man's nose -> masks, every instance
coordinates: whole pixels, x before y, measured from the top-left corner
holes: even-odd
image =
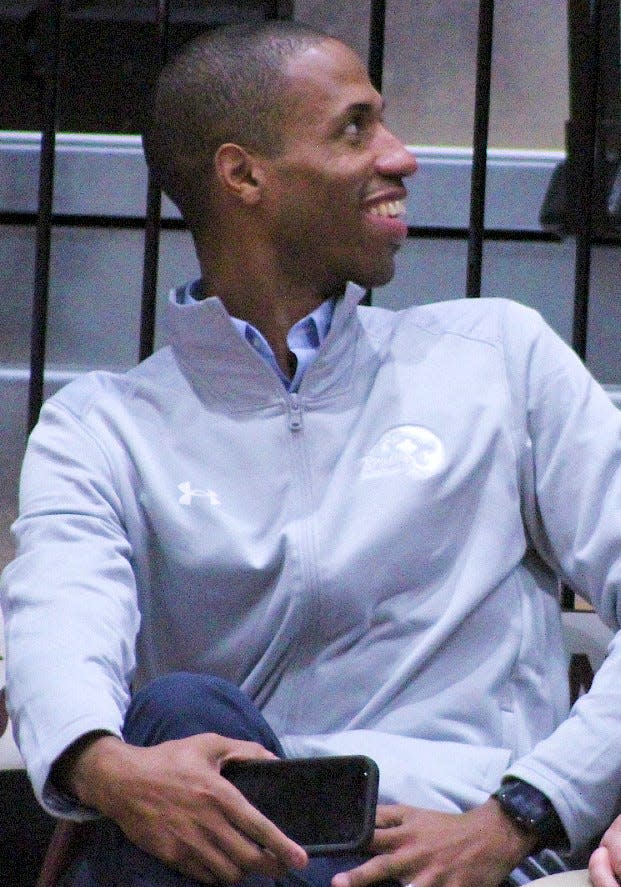
[[[397,137],[389,129],[384,129],[384,136],[381,149],[378,153],[376,163],[377,171],[384,175],[398,176],[403,178],[414,174],[418,167],[415,157]]]

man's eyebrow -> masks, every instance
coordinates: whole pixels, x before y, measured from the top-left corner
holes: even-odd
[[[385,102],[383,98],[379,104],[371,101],[359,102],[353,103],[346,108],[344,113],[345,115],[356,114],[374,114],[379,110],[379,114],[383,114],[385,109]]]

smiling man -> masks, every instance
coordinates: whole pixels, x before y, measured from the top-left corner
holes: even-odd
[[[361,60],[347,47],[335,40],[317,40],[307,31],[299,52],[292,52],[291,38],[283,40],[281,69],[272,62],[268,72],[262,54],[255,61],[253,93],[244,97],[244,112],[229,116],[229,106],[195,109],[210,101],[198,92],[201,74],[206,78],[203,41],[187,51],[187,66],[193,65],[194,79],[184,83],[174,65],[161,78],[155,123],[144,139],[147,158],[191,224],[202,273],[202,287],[205,294],[217,294],[231,314],[253,324],[266,338],[284,372],[289,372],[287,335],[292,325],[327,301],[341,298],[349,280],[367,288],[388,282],[394,274],[394,256],[406,236],[404,179],[416,170],[416,160],[383,124],[383,101],[371,85]],[[202,89],[221,95],[223,80],[239,87],[250,79],[242,46],[243,34],[216,60]],[[195,111],[190,141],[185,132],[188,107]],[[204,179],[205,193],[197,189],[197,175]]]
[[[621,783],[618,643],[614,644],[592,690],[569,712],[558,591],[558,576],[591,601],[608,623],[618,629],[621,556],[621,417],[569,348],[532,311],[502,300],[452,301],[396,313],[358,305],[365,290],[389,281],[405,234],[404,179],[416,171],[416,161],[384,124],[381,100],[358,57],[340,42],[295,24],[219,28],[192,41],[162,72],[144,141],[147,162],[189,223],[202,278],[173,292],[167,311],[170,344],[127,374],[90,373],[48,401],[28,446],[15,531],[19,552],[1,581],[7,637],[9,702],[17,738],[41,803],[60,816],[97,819],[93,837],[70,883],[78,886],[308,883],[322,887],[364,887],[376,883],[490,887],[501,882],[527,854],[546,846],[579,854],[614,817]],[[367,855],[312,859],[255,809],[220,774],[231,759],[366,753],[380,764],[380,796],[375,833]]]

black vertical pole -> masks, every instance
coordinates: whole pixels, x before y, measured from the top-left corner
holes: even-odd
[[[369,39],[368,69],[370,81],[379,93],[382,89],[384,47],[385,41],[385,15],[386,11],[385,0],[372,0],[371,5]]]
[[[568,191],[574,202],[570,209],[574,216],[576,239],[575,268],[574,310],[572,343],[575,350],[582,359],[586,358],[593,216],[594,183],[599,83],[600,49],[600,23],[601,15],[600,0],[570,0],[569,7],[570,44],[572,55],[570,67],[574,72],[576,101],[571,124],[568,130],[569,182]]]
[[[28,431],[32,430],[37,421],[43,400],[45,356],[49,285],[54,179],[58,86],[62,12],[62,0],[51,0],[47,7],[47,33],[45,37],[45,52],[46,66],[43,93],[42,124],[40,157],[34,286],[32,314],[28,423]]]
[[[486,186],[486,171],[491,85],[491,65],[492,57],[494,0],[480,0],[479,9],[474,120],[472,174],[471,179],[470,212],[467,265],[466,297],[479,297],[481,289],[481,276],[484,234],[484,221]]]
[[[267,20],[274,20],[278,19],[278,0],[264,0],[263,4],[264,18]]]
[[[591,247],[593,228],[593,209],[599,85],[600,50],[600,0],[568,0],[568,13],[570,61],[570,120],[567,126],[567,194],[570,225],[576,236],[575,253],[574,308],[572,338],[572,345],[577,354],[584,360],[587,348],[588,308],[590,285]],[[575,593],[564,584],[561,589],[561,605],[566,611],[575,607]]]
[[[264,16],[266,20],[284,20],[293,18],[293,11],[294,4],[293,0],[264,0],[263,6],[264,8]]]
[[[385,0],[371,0],[369,35],[368,68],[369,79],[376,90],[381,93],[383,82],[383,71],[385,36],[385,25],[386,7]],[[372,301],[372,290],[368,289],[360,304],[370,305]]]
[[[294,0],[277,0],[276,17],[283,20],[292,19],[294,15]]]
[[[149,171],[146,204],[145,233],[140,329],[139,360],[143,360],[153,352],[154,345],[160,232],[161,228],[161,188]],[[165,63],[167,55],[169,12],[169,0],[158,0],[156,20],[156,49],[159,68]]]

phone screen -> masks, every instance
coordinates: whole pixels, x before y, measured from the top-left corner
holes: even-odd
[[[312,758],[265,761],[232,762],[225,767],[222,774],[234,784],[250,802],[291,838],[305,848],[309,854],[316,855],[361,849],[370,839],[374,828],[377,797],[378,771],[376,763],[365,756],[332,756],[323,758]]]

